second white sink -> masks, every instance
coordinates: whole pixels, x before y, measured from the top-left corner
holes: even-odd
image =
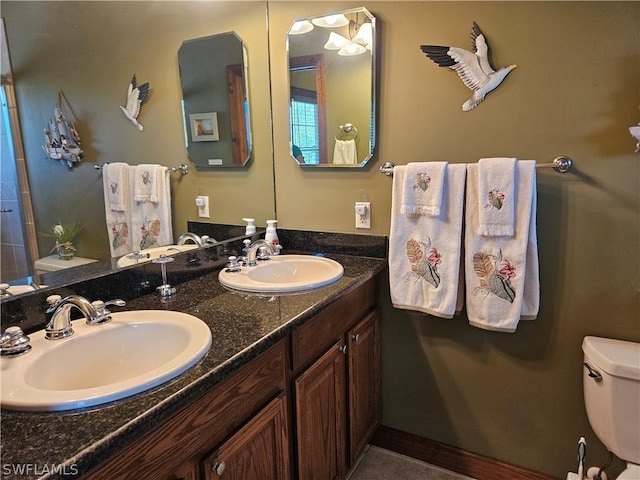
[[[272,293],[285,292],[297,292],[329,285],[342,277],[344,270],[341,264],[331,259],[308,255],[284,255],[270,257],[270,260],[258,263],[257,267],[244,267],[238,272],[230,272],[226,269],[221,271],[219,275],[219,281],[225,286],[243,291]]]

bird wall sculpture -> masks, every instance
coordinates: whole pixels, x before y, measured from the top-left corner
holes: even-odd
[[[138,130],[143,131],[144,127],[136,120],[140,112],[141,105],[147,98],[149,90],[149,82],[139,86],[136,85],[136,76],[134,74],[128,87],[126,107],[120,106],[120,108],[125,115]]]
[[[467,87],[473,91],[472,97],[463,104],[462,108],[465,112],[472,110],[484,100],[486,95],[498,87],[506,77],[517,65],[506,66],[496,71],[492,66],[489,60],[489,48],[484,35],[477,24],[473,22],[471,37],[473,49],[473,53],[458,47],[427,45],[421,45],[421,50],[432,60],[441,67],[448,67],[456,71],[458,75]]]

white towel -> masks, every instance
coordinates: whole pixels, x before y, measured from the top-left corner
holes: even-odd
[[[141,250],[152,247],[171,244],[173,243],[171,208],[170,180],[167,167],[146,165],[148,171],[152,171],[156,180],[157,202],[145,201],[133,201],[131,209],[131,233],[133,250]],[[130,178],[131,198],[134,198],[134,178]],[[133,168],[129,170],[133,176],[143,169]],[[161,171],[161,176],[155,174]]]
[[[356,143],[354,139],[346,140],[340,140],[336,139],[334,147],[333,164],[356,164],[358,163]]]
[[[463,212],[466,165],[462,164],[447,165],[446,183],[444,186],[441,212],[439,216],[405,216],[400,213],[401,205],[403,201],[406,167],[397,165],[394,169],[389,257],[390,292],[393,306],[401,309],[414,310],[445,318],[451,318],[460,308],[463,289],[460,282],[461,248],[461,233]]]
[[[133,199],[137,202],[147,202],[158,203],[159,199],[159,191],[164,181],[166,171],[166,167],[153,164],[142,164],[132,167],[135,172],[133,178],[134,192]]]
[[[441,206],[443,199],[443,192],[446,182],[447,162],[422,162],[420,163],[408,163],[406,166],[403,190],[403,198],[400,213],[407,216],[416,215],[439,216],[441,212]]]
[[[471,325],[484,329],[505,332],[515,332],[520,319],[533,319],[537,316],[539,304],[539,283],[537,257],[537,243],[535,223],[536,209],[536,180],[535,161],[517,161],[515,172],[514,195],[516,213],[513,237],[499,236],[490,237],[478,234],[479,220],[479,212],[483,206],[478,195],[478,165],[469,165],[467,172],[467,200],[465,220],[465,256],[466,306],[468,318]]]
[[[128,201],[129,165],[120,161],[115,163],[105,164],[102,171],[103,177],[103,185],[105,193],[105,205],[113,211],[118,212],[123,212],[126,210]]]
[[[478,161],[478,181],[479,225],[478,234],[488,236],[513,236],[514,232],[515,201],[514,194],[515,166],[516,158],[483,158]]]
[[[132,252],[130,230],[130,215],[131,211],[130,200],[130,170],[129,165],[122,163],[112,163],[103,165],[103,185],[105,204],[105,216],[111,254],[112,258],[127,254]]]

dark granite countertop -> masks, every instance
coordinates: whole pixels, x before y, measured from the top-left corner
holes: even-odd
[[[200,363],[172,381],[154,389],[98,408],[55,413],[34,413],[2,411],[1,424],[2,442],[1,479],[77,478],[105,460],[117,450],[125,448],[238,369],[294,330],[328,305],[365,282],[387,267],[385,259],[332,254],[326,256],[338,260],[344,267],[344,276],[334,284],[306,293],[265,298],[243,295],[227,290],[218,283],[216,271],[178,284],[176,296],[164,304],[155,292],[128,301],[125,310],[166,309],[184,312],[202,319],[211,329],[213,338],[210,351]],[[17,473],[17,469],[23,469],[24,474]]]

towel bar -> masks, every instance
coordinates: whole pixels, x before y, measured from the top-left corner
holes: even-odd
[[[561,173],[565,173],[571,169],[573,165],[572,159],[566,156],[559,156],[554,159],[551,163],[537,164],[535,168],[553,168],[556,172]],[[379,172],[385,175],[389,176],[393,176],[393,170],[396,165],[390,162],[386,162],[379,168]]]
[[[184,175],[188,174],[189,170],[189,166],[186,164],[181,164],[178,166],[166,167],[169,172],[172,173],[179,172],[183,175]],[[94,169],[102,169],[102,167],[107,164],[102,164],[104,165],[94,165]]]

